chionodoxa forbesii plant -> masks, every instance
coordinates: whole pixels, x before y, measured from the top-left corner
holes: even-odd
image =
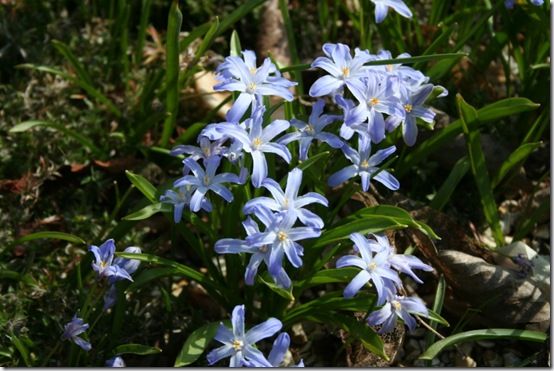
[[[341,206],[333,193],[341,193],[346,183],[354,190],[368,191],[371,185],[394,191],[400,189],[400,183],[386,166],[397,148],[387,137],[396,133],[407,146],[413,146],[418,137],[418,121],[432,123],[435,115],[427,103],[433,97],[447,95],[445,88],[434,86],[422,72],[396,62],[386,49],[373,55],[367,50],[356,49],[353,56],[347,44],[323,44],[323,56],[316,58],[310,66],[325,72],[308,90],[314,101],[307,119],[301,114],[289,119],[271,119],[276,107],[269,104],[271,95],[279,97],[300,112],[290,89],[298,84],[286,78],[268,57],[258,66],[254,52],[245,49],[240,56],[229,56],[217,69],[218,84],[213,89],[237,93],[224,122],[208,123],[198,136],[197,145],[177,145],[169,153],[183,159],[182,175],[159,198],[160,210],[172,211],[174,226],[182,230],[205,265],[205,274],[198,272],[205,290],[231,313],[231,327],[221,322],[212,337],[222,346],[206,348],[208,364],[222,365],[229,358],[229,366],[276,367],[281,365],[290,343],[288,332],[282,330],[307,316],[325,322],[329,319],[355,321],[353,314],[345,314],[318,298],[302,304],[301,293],[314,282],[343,284],[342,291],[325,293],[327,299],[351,300],[358,312],[365,311],[367,331],[392,332],[399,319],[412,331],[417,325],[414,316],[429,317],[430,313],[421,299],[408,296],[400,276],[401,272],[421,284],[414,270],[432,271],[431,267],[412,255],[397,254],[383,230],[366,233],[344,229],[335,209]],[[114,258],[115,244],[109,239],[99,248],[93,245],[90,250],[94,255],[93,269],[107,285],[104,297],[106,311],[113,305],[116,297],[116,280],[129,280],[138,267],[138,260],[129,259],[129,253],[141,254],[139,248],[128,248],[126,259]],[[67,326],[63,335],[88,352],[94,345],[79,336],[91,329],[77,314]],[[106,365],[125,365],[123,357],[116,355],[106,361]],[[246,330],[245,312],[260,323]],[[204,234],[208,246],[194,236],[196,232]],[[271,349],[262,341],[276,336]],[[336,161],[324,164],[325,157]],[[381,18],[383,11],[375,0]],[[304,366],[303,360],[297,360],[297,366]],[[310,313],[309,305],[318,310]],[[377,212],[369,207],[364,212]]]

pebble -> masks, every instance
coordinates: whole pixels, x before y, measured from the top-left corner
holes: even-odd
[[[503,366],[503,360],[501,356],[495,352],[491,350],[486,350],[483,354],[483,358],[485,365],[485,366],[494,367],[499,367]]]
[[[503,354],[504,367],[514,367],[518,366],[521,362],[523,360],[511,352],[507,352]]]
[[[455,358],[455,367],[477,367],[477,364],[475,360],[469,356],[463,356],[458,354]]]

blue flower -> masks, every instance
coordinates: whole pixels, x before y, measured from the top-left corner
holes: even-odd
[[[323,132],[323,129],[328,125],[335,121],[339,120],[342,117],[338,115],[332,115],[322,114],[325,103],[324,101],[320,99],[315,104],[309,117],[308,123],[295,119],[290,120],[292,125],[300,131],[284,135],[278,142],[286,145],[293,141],[299,141],[299,160],[303,161],[307,160],[308,151],[314,139],[322,141],[334,148],[341,148],[343,144],[342,140],[335,135],[327,132]]]
[[[220,360],[224,358],[230,357],[230,367],[241,367],[247,365],[255,367],[273,367],[262,353],[252,345],[263,339],[272,336],[281,329],[282,323],[278,319],[270,318],[266,321],[255,326],[245,333],[245,309],[244,305],[237,305],[232,312],[232,330],[221,323],[214,338],[224,345],[211,351],[207,356],[208,363],[212,365]]]
[[[423,281],[417,277],[413,271],[413,269],[428,271],[433,271],[432,267],[424,263],[418,258],[412,255],[396,254],[395,249],[391,246],[387,237],[383,234],[371,234],[376,240],[367,240],[372,251],[376,252],[383,251],[388,251],[390,252],[388,260],[392,268],[393,268],[399,272],[407,274],[416,282],[422,284]]]
[[[525,2],[525,0],[505,0],[505,7],[508,9],[513,9],[514,6],[517,2],[517,4],[521,4]],[[531,4],[532,4],[536,6],[542,6],[544,2],[544,0],[530,0]]]
[[[370,326],[381,325],[382,326],[378,333],[384,333],[391,332],[395,327],[397,319],[401,318],[411,331],[416,328],[416,320],[409,314],[411,313],[428,316],[428,311],[422,300],[416,297],[407,297],[395,295],[390,298],[384,306],[378,310],[373,312],[368,316],[367,321]]]
[[[377,292],[377,304],[380,305],[384,303],[387,297],[386,292],[391,291],[395,292],[395,286],[401,286],[401,282],[396,272],[391,269],[388,259],[391,251],[384,249],[374,254],[367,239],[358,233],[353,233],[349,237],[354,243],[361,256],[351,255],[347,255],[342,257],[337,260],[336,267],[340,268],[348,266],[354,266],[362,269],[346,287],[344,290],[344,298],[351,298],[367,283],[371,280]]]
[[[174,208],[174,222],[179,223],[182,218],[183,210],[184,212],[185,207],[189,206],[193,191],[195,188],[190,185],[186,185],[184,186],[178,187],[176,191],[169,189],[162,195],[160,197],[160,202],[165,203],[172,204]],[[207,203],[205,201],[202,205],[207,207]],[[212,210],[208,206],[208,212]]]
[[[267,359],[271,365],[271,367],[281,367],[286,353],[287,353],[290,343],[290,336],[286,333],[281,333],[276,339],[273,344],[273,346]],[[298,364],[292,367],[305,367],[302,359]],[[246,367],[256,367],[255,365],[247,362],[245,364]]]
[[[103,298],[104,300],[104,305],[103,309],[106,310],[112,307],[115,303],[117,299],[117,290],[115,284],[120,278],[115,276],[108,277],[108,282],[110,285]],[[135,272],[138,268],[140,264],[140,260],[117,257],[113,260],[113,265],[127,272],[129,276]],[[133,246],[127,247],[124,251],[125,253],[129,253],[140,254],[142,250],[138,247]]]
[[[350,90],[359,103],[354,109],[350,110],[345,113],[345,124],[351,127],[355,127],[360,134],[368,135],[374,143],[380,143],[385,137],[385,123],[383,113],[390,115],[394,115],[403,117],[404,111],[398,98],[394,96],[393,85],[394,80],[390,78],[374,72],[370,72],[364,77],[350,83]]]
[[[86,331],[90,326],[75,314],[71,321],[64,326],[64,331],[62,335],[62,339],[65,340],[69,339],[84,350],[88,352],[92,348],[90,343],[78,336]]]
[[[114,239],[108,239],[99,247],[91,245],[89,249],[93,254],[95,259],[92,264],[92,268],[97,273],[99,278],[105,277],[111,280],[126,279],[132,281],[132,279],[128,272],[120,266],[113,263],[115,248]]]
[[[387,131],[393,131],[398,125],[402,124],[402,133],[404,141],[408,146],[413,146],[416,142],[418,131],[416,119],[419,118],[428,123],[432,123],[436,113],[423,105],[433,90],[433,84],[425,84],[416,91],[415,92],[411,92],[406,89],[400,89],[400,99],[402,106],[404,109],[404,115],[400,116],[389,116],[386,120]]]
[[[313,97],[319,97],[337,92],[345,86],[350,88],[349,84],[363,76],[369,67],[363,65],[370,60],[369,54],[356,48],[354,59],[350,53],[350,48],[346,45],[339,43],[337,44],[325,43],[322,48],[326,57],[317,57],[311,65],[312,68],[321,68],[330,74],[319,78],[310,88],[309,95]]]
[[[221,123],[208,126],[204,131],[205,135],[212,137],[223,135],[227,137],[233,138],[241,143],[244,151],[251,154],[253,160],[252,181],[253,185],[258,189],[262,184],[263,180],[267,177],[268,171],[265,153],[275,153],[289,163],[292,157],[287,147],[282,144],[271,142],[272,139],[289,128],[290,122],[283,120],[275,120],[264,128],[262,126],[265,107],[261,106],[253,112],[252,118],[247,119],[244,126],[249,129],[249,133],[240,125],[229,123]]]
[[[396,151],[396,147],[392,146],[378,151],[374,154],[370,156],[371,146],[369,140],[364,137],[359,137],[359,150],[358,152],[347,145],[343,146],[342,149],[345,155],[353,164],[342,169],[331,175],[328,181],[328,186],[335,187],[342,183],[355,176],[360,175],[362,182],[362,188],[365,192],[369,189],[370,179],[374,179],[381,183],[391,190],[395,190],[399,189],[399,181],[391,174],[385,170],[379,171],[378,165]]]
[[[290,262],[295,268],[299,268],[302,264],[301,256],[303,255],[303,247],[296,242],[300,240],[319,237],[322,231],[312,227],[293,227],[296,220],[296,214],[288,211],[275,214],[271,223],[264,232],[256,233],[247,237],[246,241],[249,245],[257,247],[268,246],[269,252],[269,263],[268,270],[270,274],[274,276],[278,275],[282,268],[282,263],[284,254]]]
[[[126,367],[126,365],[124,361],[121,356],[116,356],[107,360],[105,364],[106,367]]]
[[[225,149],[222,145],[222,141],[210,141],[210,139],[204,136],[200,135],[198,141],[200,146],[186,145],[178,145],[173,148],[170,152],[171,155],[176,156],[183,154],[188,154],[190,158],[195,159],[193,160],[197,161],[202,158],[204,164],[206,164],[207,159],[214,155],[221,156]]]
[[[249,107],[253,104],[262,104],[261,100],[262,96],[271,95],[279,96],[288,101],[292,101],[293,95],[288,89],[297,84],[282,77],[275,66],[268,57],[260,67],[256,69],[256,59],[255,54],[251,51],[243,51],[243,59],[237,56],[230,56],[218,67],[219,77],[222,81],[213,87],[215,91],[237,91],[241,92],[231,109],[227,113],[226,117],[227,121],[234,123],[239,122],[241,118]]]
[[[369,0],[375,4],[375,19],[376,23],[380,23],[386,18],[388,11],[389,7],[394,10],[402,16],[408,18],[412,18],[412,13],[402,0]]]
[[[256,246],[251,244],[244,240],[236,239],[222,239],[217,241],[214,248],[217,253],[224,254],[229,254],[247,253],[252,255],[246,268],[245,275],[245,283],[252,286],[259,267],[263,261],[269,267],[270,248],[268,245]],[[291,281],[284,268],[281,266],[277,274],[271,275],[275,283],[280,286],[286,288],[290,287]],[[274,216],[269,209],[260,209],[256,211],[258,217],[267,228],[273,223]],[[253,219],[249,217],[243,222],[243,226],[248,236],[260,233],[259,227]]]
[[[386,75],[393,76],[397,76],[400,80],[403,86],[404,86],[411,90],[415,90],[421,85],[428,82],[429,78],[419,71],[409,66],[406,66],[399,63],[394,63],[392,64],[377,66],[371,66],[371,70]],[[393,59],[390,51],[382,50],[375,55],[371,55],[372,60],[388,60]],[[411,57],[410,53],[403,53],[395,57],[398,59]]]
[[[174,182],[174,187],[180,187],[186,185],[193,185],[195,189],[190,200],[190,207],[191,211],[196,212],[203,208],[211,209],[211,204],[206,197],[208,191],[213,191],[228,202],[232,202],[233,198],[232,193],[221,183],[228,182],[240,184],[240,178],[235,174],[229,173],[215,174],[220,164],[221,157],[213,155],[207,161],[205,170],[195,161],[191,157],[184,160],[185,165],[190,168],[194,175],[186,175]]]
[[[302,196],[298,196],[299,189],[301,185],[303,172],[298,168],[294,168],[288,175],[286,189],[284,193],[278,183],[272,179],[268,178],[263,181],[262,186],[271,192],[273,198],[263,197],[259,197],[249,200],[244,207],[244,213],[249,214],[255,212],[255,208],[262,207],[275,211],[287,211],[294,214],[300,221],[306,225],[322,229],[324,224],[321,218],[312,212],[303,207],[312,203],[318,203],[328,207],[328,200],[323,196],[314,192],[309,192]]]

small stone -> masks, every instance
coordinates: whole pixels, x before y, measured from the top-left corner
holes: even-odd
[[[475,367],[478,365],[477,364],[474,359],[469,356],[463,356],[458,354],[455,358],[455,367]]]
[[[483,353],[483,358],[485,365],[485,366],[492,367],[499,367],[503,366],[503,360],[501,356],[495,352],[489,349]]]
[[[436,358],[435,358],[431,360],[431,365],[435,367],[440,366],[441,364],[440,360]]]
[[[520,358],[513,353],[511,352],[507,352],[503,354],[504,367],[517,367],[520,363],[521,365],[521,358]]]

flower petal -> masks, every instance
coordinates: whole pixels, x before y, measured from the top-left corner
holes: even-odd
[[[282,328],[282,324],[281,321],[275,318],[269,318],[269,319],[251,328],[245,335],[245,339],[248,344],[254,344],[263,339],[272,336]]]
[[[368,272],[365,270],[361,270],[354,278],[345,288],[343,293],[345,298],[351,298],[370,280],[370,276]]]

